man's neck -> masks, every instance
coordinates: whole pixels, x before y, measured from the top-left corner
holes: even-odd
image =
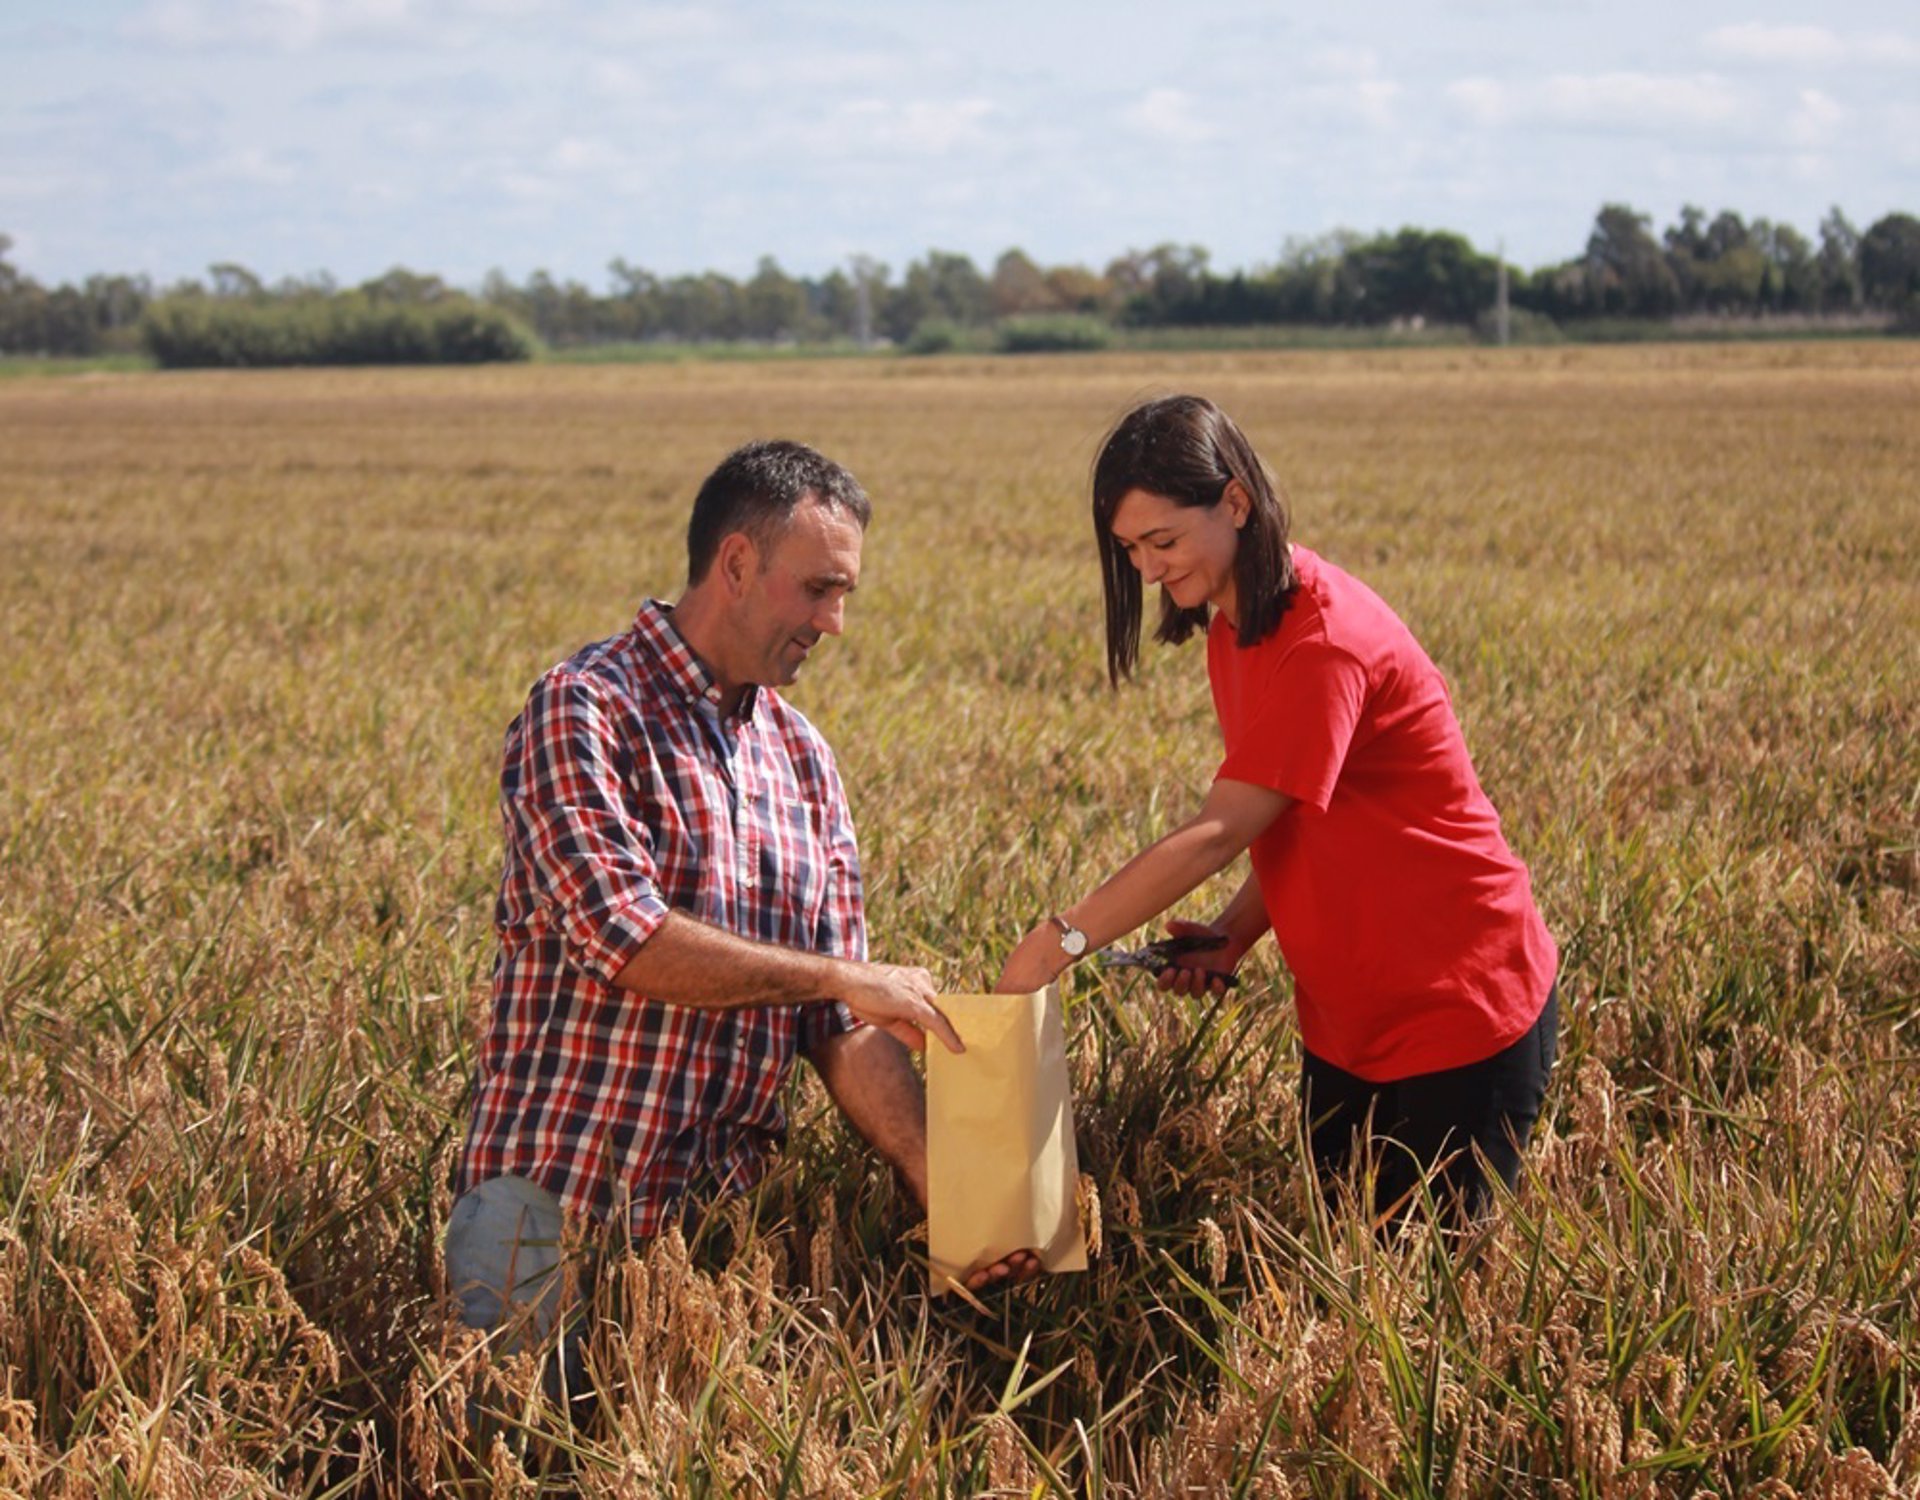
[[[737,711],[748,685],[734,680],[727,673],[718,649],[725,636],[724,624],[719,617],[717,600],[699,585],[690,585],[672,607],[673,626],[712,677],[721,694],[717,704],[723,716],[730,716]]]

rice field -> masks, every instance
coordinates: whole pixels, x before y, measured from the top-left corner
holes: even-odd
[[[1920,1496],[1920,344],[1320,353],[18,378],[0,396],[0,1493],[39,1496],[1790,1496]],[[712,463],[749,436],[800,437],[852,467],[877,507],[847,636],[819,651],[793,695],[836,745],[862,835],[876,956],[929,964],[953,991],[984,987],[1013,939],[1194,805],[1217,751],[1201,651],[1150,649],[1137,687],[1108,691],[1084,476],[1104,426],[1137,396],[1178,388],[1211,394],[1243,423],[1292,496],[1297,538],[1362,576],[1400,610],[1448,676],[1477,763],[1564,951],[1562,1058],[1526,1179],[1479,1242],[1450,1256],[1422,1232],[1382,1245],[1346,1202],[1316,1203],[1295,1125],[1298,1044],[1284,971],[1268,948],[1228,1002],[1187,1002],[1092,973],[1073,979],[1068,1016],[1093,1267],[974,1307],[926,1300],[918,1214],[800,1070],[793,1137],[771,1181],[694,1233],[609,1253],[589,1298],[596,1397],[574,1411],[547,1402],[528,1360],[490,1361],[448,1316],[437,1243],[488,984],[499,737],[539,670],[679,587],[686,506]]]

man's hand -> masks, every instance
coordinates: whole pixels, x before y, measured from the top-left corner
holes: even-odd
[[[1010,1285],[1022,1283],[1038,1276],[1044,1270],[1038,1254],[1031,1250],[1019,1250],[1011,1253],[1002,1259],[969,1272],[965,1279],[965,1284],[969,1291],[979,1292],[1003,1284]]]
[[[924,1050],[926,1032],[934,1033],[951,1053],[960,1054],[966,1049],[945,1015],[932,1002],[938,991],[931,972],[922,967],[843,961],[837,996],[858,1019],[890,1035],[913,1050]]]
[[[1245,952],[1235,943],[1226,926],[1181,920],[1169,922],[1167,930],[1170,937],[1209,937],[1218,939],[1218,945],[1197,951],[1183,964],[1166,968],[1156,977],[1160,990],[1196,997],[1203,994],[1224,995],[1230,978]]]

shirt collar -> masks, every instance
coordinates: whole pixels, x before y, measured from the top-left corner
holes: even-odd
[[[673,692],[689,705],[716,706],[723,694],[712,672],[693,650],[672,621],[672,605],[650,597],[641,604],[634,625],[636,637],[649,649],[657,668]],[[752,720],[760,692],[756,685],[747,684],[732,718],[743,722]]]

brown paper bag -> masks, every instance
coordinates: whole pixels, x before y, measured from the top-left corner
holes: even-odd
[[[1059,993],[1052,987],[1036,993],[1015,995],[942,995],[937,1001],[968,1049],[958,1056],[935,1044],[927,1049],[930,1290],[941,1296],[973,1270],[1021,1249],[1036,1251],[1048,1272],[1085,1270],[1086,1250],[1076,1204],[1078,1167]]]

